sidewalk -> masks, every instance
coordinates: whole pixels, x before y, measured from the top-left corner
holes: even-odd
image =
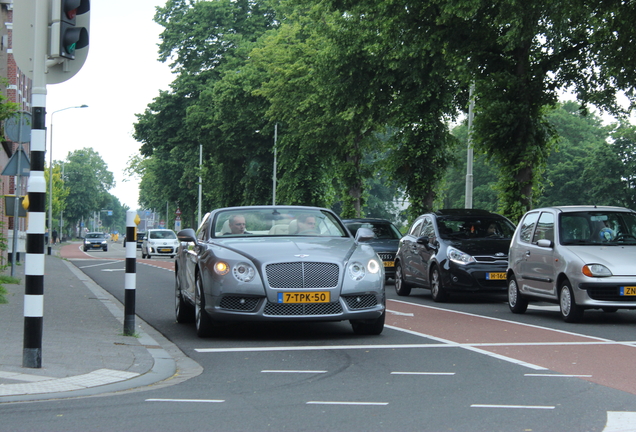
[[[201,373],[201,367],[182,353],[177,347],[137,316],[135,320],[137,337],[123,337],[124,308],[121,303],[80,271],[69,261],[61,258],[74,258],[81,254],[76,244],[55,245],[51,254],[45,256],[43,338],[42,343],[42,368],[22,368],[24,321],[24,258],[15,268],[15,276],[22,281],[19,285],[6,285],[8,304],[0,304],[0,373],[0,403],[9,402],[85,396],[141,388],[154,384],[152,388],[160,387],[162,381],[172,377],[168,384],[176,384]],[[11,274],[9,266],[4,274]]]

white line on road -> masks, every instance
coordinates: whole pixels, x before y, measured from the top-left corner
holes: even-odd
[[[390,404],[387,402],[356,402],[334,401],[309,401],[305,403],[308,405],[349,405],[372,406],[385,406]]]
[[[478,404],[473,404],[469,407],[476,408],[493,408],[516,409],[541,409],[546,410],[555,409],[555,406],[533,406],[527,405],[529,406],[523,405],[498,405]]]
[[[391,372],[392,375],[423,375],[442,376],[450,376],[455,375],[455,373],[447,372],[402,372],[394,371],[396,372]]]
[[[301,373],[314,374],[318,374],[327,373],[327,371],[321,370],[263,370],[260,372],[265,373]]]
[[[197,403],[222,403],[226,401],[224,400],[218,400],[198,399],[146,399],[146,402],[176,402]]]
[[[592,377],[592,375],[575,375],[555,374],[524,374],[524,376],[531,377],[572,377],[579,378],[588,377]]]
[[[412,313],[405,313],[391,310],[387,309],[386,311],[394,315],[404,316],[408,316],[412,317],[415,315]]]
[[[602,432],[632,432],[636,430],[636,412],[627,412],[607,411],[607,422]]]

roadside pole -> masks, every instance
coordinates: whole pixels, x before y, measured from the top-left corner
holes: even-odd
[[[124,336],[133,336],[135,333],[135,312],[136,290],[136,250],[137,246],[136,237],[136,228],[139,218],[135,210],[128,210],[126,214],[126,247],[125,270],[125,277],[124,286],[125,290],[124,305],[125,312],[123,332]]]
[[[25,263],[24,337],[23,344],[23,367],[42,368],[43,301],[44,297],[44,247],[46,184],[44,176],[44,166],[46,146],[45,120],[46,116],[46,80],[45,71],[48,13],[47,1],[40,0],[35,2],[34,13],[35,11],[34,41],[32,103],[31,156],[31,167],[27,190],[29,202],[29,221],[27,231]]]

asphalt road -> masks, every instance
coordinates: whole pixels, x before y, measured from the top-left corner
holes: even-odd
[[[460,298],[444,304],[433,303],[427,290],[414,290],[410,297],[396,297],[392,286],[388,286],[387,326],[381,336],[362,337],[354,335],[348,323],[234,324],[226,326],[213,338],[197,339],[193,326],[174,323],[174,276],[171,259],[141,260],[138,252],[136,312],[205,369],[201,375],[178,385],[103,397],[15,405],[3,413],[3,425],[17,431],[20,419],[29,418],[30,430],[187,431],[193,430],[300,431],[597,431],[636,430],[636,376],[631,360],[635,349],[633,333],[636,311],[620,311],[613,314],[586,312],[584,324],[565,324],[553,306],[543,305],[523,315],[511,315],[502,297]],[[75,265],[123,302],[124,282],[124,249],[115,243],[108,252],[90,252],[101,261],[73,261]]]

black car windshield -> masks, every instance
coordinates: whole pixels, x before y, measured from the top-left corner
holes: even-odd
[[[438,217],[437,221],[440,237],[444,239],[467,239],[488,238],[511,239],[514,233],[515,227],[511,222],[503,217],[494,215],[492,216],[458,216]]]
[[[636,213],[628,212],[600,211],[586,211],[582,212],[561,213],[559,220],[559,239],[561,244],[567,245],[571,245],[626,244],[636,244]]]
[[[237,208],[217,213],[215,219],[213,237],[219,237],[230,236],[234,237],[261,236],[311,236],[348,237],[348,233],[333,213],[317,209],[304,209],[279,207],[275,209],[269,208],[258,209],[252,208]]]
[[[177,239],[176,235],[173,231],[169,230],[163,230],[159,231],[150,231],[149,238],[152,239]]]
[[[363,222],[351,222],[345,223],[350,232],[355,236],[359,228],[367,228],[373,231],[375,239],[389,239],[391,240],[400,239],[402,236],[398,229],[392,224],[388,222],[377,221],[367,221]]]

